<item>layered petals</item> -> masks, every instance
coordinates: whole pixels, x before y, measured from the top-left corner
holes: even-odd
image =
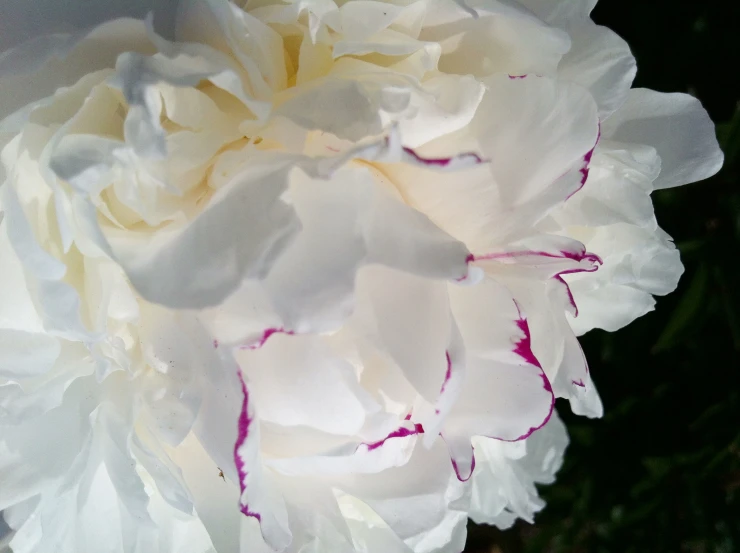
[[[636,66],[626,42],[588,18],[594,1],[321,0],[240,2],[180,0],[177,11],[156,11],[175,33],[155,33],[153,19],[94,21],[100,13],[71,4],[69,17],[82,23],[78,32],[35,37],[0,56],[0,509],[13,534],[9,545],[15,552],[216,553],[325,552],[456,553],[464,548],[467,519],[508,528],[517,517],[530,521],[543,506],[535,485],[552,482],[569,440],[554,407],[556,397],[566,398],[575,414],[599,417],[604,411],[577,336],[595,327],[613,331],[653,308],[653,296],[671,292],[683,270],[677,251],[654,218],[651,191],[707,178],[723,163],[711,122],[699,102],[685,95],[630,89]],[[133,15],[140,6],[134,2],[123,11],[109,16]]]

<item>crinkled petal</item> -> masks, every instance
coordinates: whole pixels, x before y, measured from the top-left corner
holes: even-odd
[[[510,527],[518,516],[532,523],[534,514],[543,508],[544,503],[539,497],[535,484],[551,484],[562,463],[564,452],[569,442],[565,426],[555,412],[547,424],[525,441],[513,444],[484,438],[474,438],[477,457],[477,469],[472,479],[471,518],[478,524],[493,524],[502,529]]]

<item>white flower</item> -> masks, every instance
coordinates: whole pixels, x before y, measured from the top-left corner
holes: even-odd
[[[711,122],[699,104],[688,96],[629,89],[636,67],[625,42],[588,19],[591,1],[473,0],[254,2],[244,10],[224,0],[182,0],[175,42],[158,36],[149,22],[119,18],[75,34],[39,37],[0,56],[0,143],[2,147],[0,256],[0,511],[15,533],[9,546],[16,552],[388,552],[458,552],[464,547],[467,517],[505,527],[542,509],[534,484],[552,482],[568,439],[553,409],[556,396],[567,398],[576,413],[597,417],[603,411],[575,336],[594,327],[615,330],[653,308],[652,295],[671,292],[682,269],[676,250],[654,220],[649,192],[702,179],[717,171],[722,161]]]

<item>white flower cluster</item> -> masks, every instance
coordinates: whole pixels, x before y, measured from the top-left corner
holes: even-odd
[[[590,20],[590,0],[253,0],[244,9],[226,0],[181,0],[174,42],[155,33],[151,20],[115,19],[72,35],[39,36],[0,56],[0,469],[0,511],[13,532],[10,547],[15,553],[355,553],[457,553],[464,548],[467,518],[508,528],[517,517],[529,520],[543,507],[534,484],[552,482],[569,439],[554,409],[555,397],[566,398],[575,413],[600,417],[602,408],[576,336],[593,328],[616,330],[653,308],[653,295],[671,292],[682,270],[678,252],[654,220],[650,192],[710,177],[723,163],[711,121],[696,99],[630,88],[636,65],[624,40]]]

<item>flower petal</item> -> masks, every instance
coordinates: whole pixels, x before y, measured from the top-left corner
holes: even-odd
[[[565,426],[555,412],[548,423],[540,430],[525,441],[513,444],[484,438],[473,438],[477,454],[477,468],[472,481],[473,487],[470,516],[477,524],[492,524],[502,529],[508,529],[518,517],[532,523],[534,514],[543,508],[544,503],[539,497],[535,484],[548,484],[553,482],[555,474],[562,464],[564,452],[569,442]]]
[[[579,84],[590,91],[599,107],[599,119],[604,120],[623,104],[636,74],[636,63],[626,42],[615,33],[607,28],[593,24],[590,20],[584,20],[581,24],[570,26],[569,31],[572,41],[572,48],[563,58],[558,68],[558,76]]]
[[[670,94],[661,93],[646,89],[632,89],[624,105],[604,123],[603,133],[606,138],[624,142],[634,142],[654,147],[660,157],[662,165],[661,173],[654,182],[655,190],[700,181],[713,175],[721,168],[724,157],[717,142],[714,125],[699,101],[689,95],[676,93]]]
[[[333,356],[330,350],[317,337],[307,336],[274,335],[259,348],[237,352],[236,358],[247,377],[250,391],[253,395],[251,401],[261,420],[285,426],[308,426],[325,432],[352,436],[362,428],[368,411],[373,406],[364,390],[359,386],[352,366],[344,360]],[[267,366],[271,367],[268,372],[263,369]],[[343,413],[337,418],[336,413]]]

